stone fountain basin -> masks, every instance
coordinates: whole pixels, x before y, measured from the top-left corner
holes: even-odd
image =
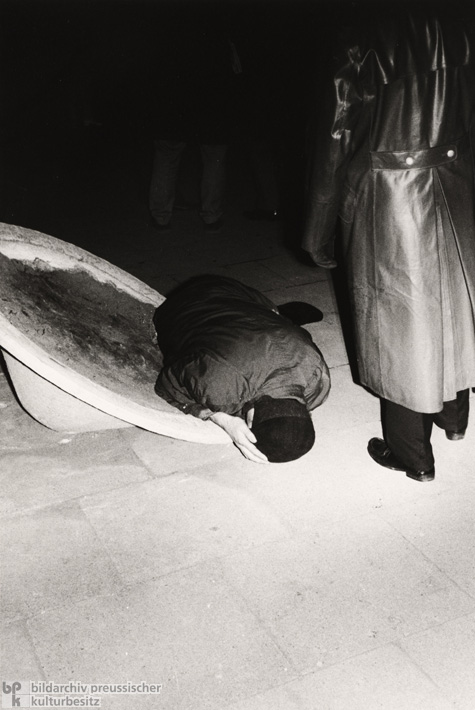
[[[228,435],[215,424],[181,413],[155,394],[154,386],[162,361],[155,335],[152,318],[155,309],[166,298],[140,280],[106,261],[74,245],[36,231],[0,222],[0,347],[16,394],[24,409],[39,422],[52,429],[65,432],[82,432],[135,426],[173,438],[202,443],[230,443]]]

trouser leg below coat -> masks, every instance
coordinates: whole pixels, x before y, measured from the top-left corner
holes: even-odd
[[[383,399],[382,405],[383,432],[386,443],[397,458],[407,467],[416,471],[426,471],[434,466],[434,459],[430,440],[433,423],[447,431],[456,431],[463,430],[467,427],[469,410],[469,389],[457,393],[457,399],[445,403],[442,412],[431,414],[415,412],[402,406]]]

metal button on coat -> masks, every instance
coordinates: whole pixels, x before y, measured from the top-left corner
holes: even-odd
[[[408,165],[412,165],[414,162],[414,158],[410,156],[408,156],[405,160],[406,164]]]
[[[450,149],[447,151],[447,155],[449,158],[454,157],[455,153],[456,152],[452,149]]]

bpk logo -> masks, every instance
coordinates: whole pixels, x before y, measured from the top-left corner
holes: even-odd
[[[30,681],[2,681],[2,708],[30,708]]]

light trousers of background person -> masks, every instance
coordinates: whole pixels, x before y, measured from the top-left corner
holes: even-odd
[[[174,204],[178,172],[182,156],[187,142],[159,139],[154,141],[154,159],[149,198],[149,205],[152,216],[158,225],[165,226],[170,223]],[[202,161],[201,193],[201,208],[200,215],[204,223],[208,225],[215,223],[223,216],[223,200],[225,184],[225,161],[227,150],[227,145],[219,144],[199,144]]]
[[[384,436],[387,445],[398,460],[407,467],[415,471],[427,471],[435,465],[430,440],[433,424],[435,424],[449,433],[462,432],[466,429],[468,423],[469,407],[469,389],[457,392],[457,399],[444,403],[443,411],[432,414],[418,413],[383,399],[382,404],[382,417]]]

